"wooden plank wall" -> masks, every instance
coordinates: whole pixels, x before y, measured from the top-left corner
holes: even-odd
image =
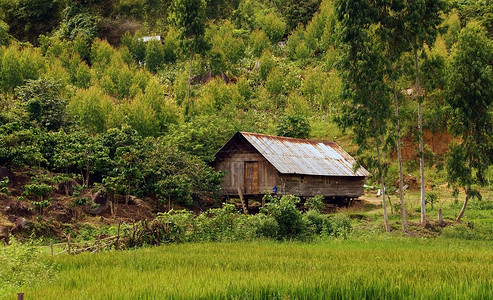
[[[341,177],[333,176],[329,177],[319,176],[307,176],[284,174],[280,174],[278,181],[278,194],[292,194],[304,197],[312,197],[318,195],[323,195],[326,197],[342,197],[355,198],[364,194],[364,190],[363,186],[365,181],[365,177]]]
[[[227,154],[223,155],[220,153],[214,164],[214,168],[227,173],[221,186],[223,195],[229,195],[236,196],[238,193],[237,189],[240,187],[245,195],[249,195],[245,191],[245,162],[258,162],[258,190],[257,194],[261,194],[265,191],[271,191],[276,184],[278,175],[278,171],[261,155],[251,146],[241,141],[236,141],[229,149],[225,149]]]

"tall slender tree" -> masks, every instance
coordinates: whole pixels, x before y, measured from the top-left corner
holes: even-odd
[[[422,105],[424,101],[421,92],[421,85],[420,81],[418,51],[422,51],[425,44],[429,46],[433,45],[438,34],[439,27],[443,20],[441,14],[445,8],[445,2],[441,0],[406,0],[407,4],[407,15],[404,24],[406,32],[404,36],[408,39],[413,51],[416,76],[416,84],[418,107],[418,128],[419,150],[421,189],[420,197],[421,207],[421,224],[426,225],[425,189],[424,153],[422,114]]]
[[[173,0],[171,4],[171,12],[169,16],[170,22],[172,24],[179,30],[181,39],[181,46],[184,52],[188,52],[190,65],[189,71],[188,84],[187,98],[185,110],[185,115],[188,115],[188,111],[190,106],[190,95],[192,71],[193,57],[195,53],[202,53],[207,47],[204,37],[206,25],[205,10],[206,12],[206,4],[205,0]]]
[[[486,32],[478,23],[469,23],[460,33],[457,44],[454,46],[449,67],[447,86],[447,101],[452,109],[452,117],[450,121],[450,127],[453,133],[461,140],[460,144],[451,145],[447,163],[448,181],[464,188],[466,195],[463,206],[456,220],[460,222],[469,201],[472,197],[482,198],[480,192],[473,188],[473,184],[484,184],[484,173],[493,163],[493,122],[492,118],[493,100],[493,69],[491,63],[493,59],[493,45],[487,37]]]
[[[374,22],[380,27],[378,31],[381,38],[381,42],[386,50],[386,62],[385,66],[387,71],[387,81],[391,83],[392,95],[394,107],[394,113],[395,135],[397,149],[399,177],[399,195],[401,207],[401,222],[403,232],[407,232],[407,228],[406,213],[404,195],[403,169],[402,162],[402,150],[399,108],[399,95],[397,91],[397,81],[400,74],[400,60],[403,53],[408,50],[409,46],[406,42],[404,28],[403,24],[405,16],[405,0],[396,0],[391,2],[384,1],[382,2],[377,2],[379,10],[379,14],[375,18]]]
[[[384,65],[385,59],[385,50],[376,33],[378,29],[374,18],[379,14],[374,1],[366,0],[337,0],[336,5],[336,14],[341,25],[340,40],[343,54],[340,65],[340,69],[343,80],[343,91],[342,95],[343,101],[341,115],[336,118],[337,123],[343,128],[351,128],[354,133],[354,140],[359,146],[361,152],[374,144],[377,154],[376,166],[379,174],[382,192],[382,204],[386,231],[390,232],[390,227],[386,207],[386,196],[384,173],[385,175],[385,166],[383,160],[383,151],[388,121],[392,114],[390,103],[390,90],[384,79],[386,72]]]

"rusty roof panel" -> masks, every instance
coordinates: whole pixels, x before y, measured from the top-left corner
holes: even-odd
[[[328,176],[369,176],[369,172],[361,166],[355,173],[352,166],[357,162],[353,158],[338,145],[333,142],[322,142],[282,137],[251,133],[241,132],[240,134],[268,160],[280,173]]]

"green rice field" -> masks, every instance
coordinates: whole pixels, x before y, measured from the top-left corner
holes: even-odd
[[[469,241],[442,238],[434,239],[400,238],[393,236],[366,240],[343,240],[333,239],[311,243],[265,241],[244,243],[195,243],[143,248],[118,252],[113,251],[96,254],[64,255],[45,258],[56,265],[53,279],[35,288],[24,288],[26,299],[491,299],[493,295],[493,242]],[[14,299],[16,295],[10,295],[7,299]]]

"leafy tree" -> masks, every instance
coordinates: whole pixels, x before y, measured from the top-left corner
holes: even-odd
[[[189,53],[189,59],[190,65],[189,70],[187,100],[185,110],[185,115],[188,115],[188,112],[190,104],[190,95],[192,71],[192,66],[194,53],[201,53],[208,47],[204,40],[205,28],[205,13],[206,5],[205,0],[172,0],[171,7],[170,22],[179,30],[180,34],[183,51]]]
[[[147,43],[147,47],[146,51],[145,62],[146,68],[150,71],[154,73],[160,68],[164,61],[164,53],[163,44],[159,41],[150,41],[148,42]]]
[[[38,166],[45,161],[40,147],[40,143],[43,137],[43,132],[37,128],[27,128],[21,122],[15,121],[4,124],[0,126],[0,165],[11,167],[28,166]]]
[[[354,135],[354,140],[360,147],[358,152],[368,149],[372,140],[377,152],[376,166],[379,174],[382,191],[382,202],[386,231],[390,231],[386,208],[385,189],[385,167],[383,159],[383,148],[385,141],[384,137],[387,132],[387,125],[391,115],[390,105],[389,88],[383,79],[386,73],[384,66],[384,56],[385,50],[373,31],[375,29],[372,18],[379,15],[377,8],[369,1],[337,0],[336,5],[336,15],[340,23],[340,40],[343,54],[339,66],[343,82],[342,107],[340,116],[336,116],[336,121],[341,128],[352,128]]]
[[[317,10],[321,1],[319,0],[287,0],[283,5],[281,9],[287,20],[288,29],[291,30],[298,26],[299,24],[306,25],[312,18],[314,14]]]
[[[305,139],[309,137],[310,131],[310,125],[308,121],[304,116],[298,115],[288,115],[281,117],[279,121],[277,126],[277,130],[276,134],[280,136],[290,137],[297,138]]]
[[[144,177],[147,184],[153,193],[157,194],[160,201],[167,204],[168,210],[172,207],[172,203],[176,203],[188,205],[207,204],[215,204],[220,196],[220,189],[219,185],[222,181],[223,174],[215,171],[200,160],[180,151],[174,146],[169,145],[161,138],[147,140],[152,146],[150,151],[146,153]]]
[[[60,26],[59,33],[63,36],[69,38],[67,39],[73,40],[79,35],[83,36],[87,41],[92,41],[97,35],[98,26],[97,25],[98,21],[96,17],[89,12],[87,6],[77,5],[69,5],[62,11],[63,21]]]
[[[0,45],[3,46],[8,46],[11,40],[11,37],[9,33],[9,25],[2,20],[0,20]]]
[[[113,102],[111,98],[103,93],[100,88],[96,86],[92,86],[87,90],[79,90],[73,98],[69,102],[68,109],[74,117],[92,133],[102,133],[108,128],[108,118],[113,109]]]
[[[249,45],[251,49],[253,57],[258,57],[263,53],[265,49],[269,47],[270,42],[268,37],[265,33],[265,32],[261,30],[256,29],[250,34],[249,41]]]
[[[3,20],[10,26],[10,33],[17,39],[23,41],[28,41],[33,44],[35,44],[39,35],[49,32],[58,25],[60,18],[61,1],[45,0],[2,0],[0,3],[0,10],[3,16]]]
[[[167,139],[168,145],[175,145],[179,150],[191,155],[196,156],[206,162],[212,162],[215,154],[234,133],[238,130],[238,126],[233,120],[214,115],[203,115],[194,117],[188,122],[178,125],[173,126]]]
[[[264,198],[266,202],[266,210],[267,214],[273,216],[277,222],[278,226],[278,239],[292,239],[301,236],[306,229],[306,225],[304,224],[301,211],[296,208],[296,204],[298,204],[300,200],[299,198],[291,195],[285,195],[280,198],[273,197],[267,194]]]
[[[26,84],[16,89],[17,94],[27,111],[30,120],[35,122],[48,130],[58,130],[63,124],[67,122],[66,113],[66,105],[67,101],[62,97],[62,87],[60,82],[49,79],[42,79],[35,80],[28,80]]]
[[[424,155],[424,151],[422,115],[422,107],[423,99],[421,93],[421,89],[419,69],[418,51],[423,51],[425,44],[431,47],[437,38],[439,26],[442,21],[441,14],[445,6],[445,2],[440,0],[408,0],[408,15],[405,21],[406,31],[405,36],[409,39],[414,55],[416,78],[416,83],[418,103],[418,124],[419,146],[420,173],[421,181],[421,224],[424,225],[426,221],[425,190]]]
[[[283,38],[285,33],[287,29],[287,26],[285,22],[282,17],[272,12],[270,12],[261,19],[261,25],[263,30],[267,35],[272,43],[277,43]]]
[[[481,198],[480,192],[472,187],[474,183],[484,184],[484,175],[488,167],[493,164],[493,124],[491,115],[493,100],[493,72],[491,62],[493,58],[493,46],[487,38],[485,30],[478,23],[470,22],[461,32],[457,43],[453,50],[449,67],[447,86],[447,101],[452,109],[452,116],[450,120],[450,129],[457,136],[461,138],[460,144],[455,144],[451,146],[447,161],[448,178],[449,182],[457,184],[465,189],[466,197],[462,208],[457,218],[457,223],[460,221],[466,209],[469,199],[473,197]]]
[[[0,86],[3,92],[13,91],[17,87],[24,84],[26,80],[33,79],[38,79],[40,75],[44,70],[46,66],[46,62],[38,48],[34,48],[29,46],[21,48],[19,44],[12,44],[4,51],[0,52],[1,63],[0,66]]]

